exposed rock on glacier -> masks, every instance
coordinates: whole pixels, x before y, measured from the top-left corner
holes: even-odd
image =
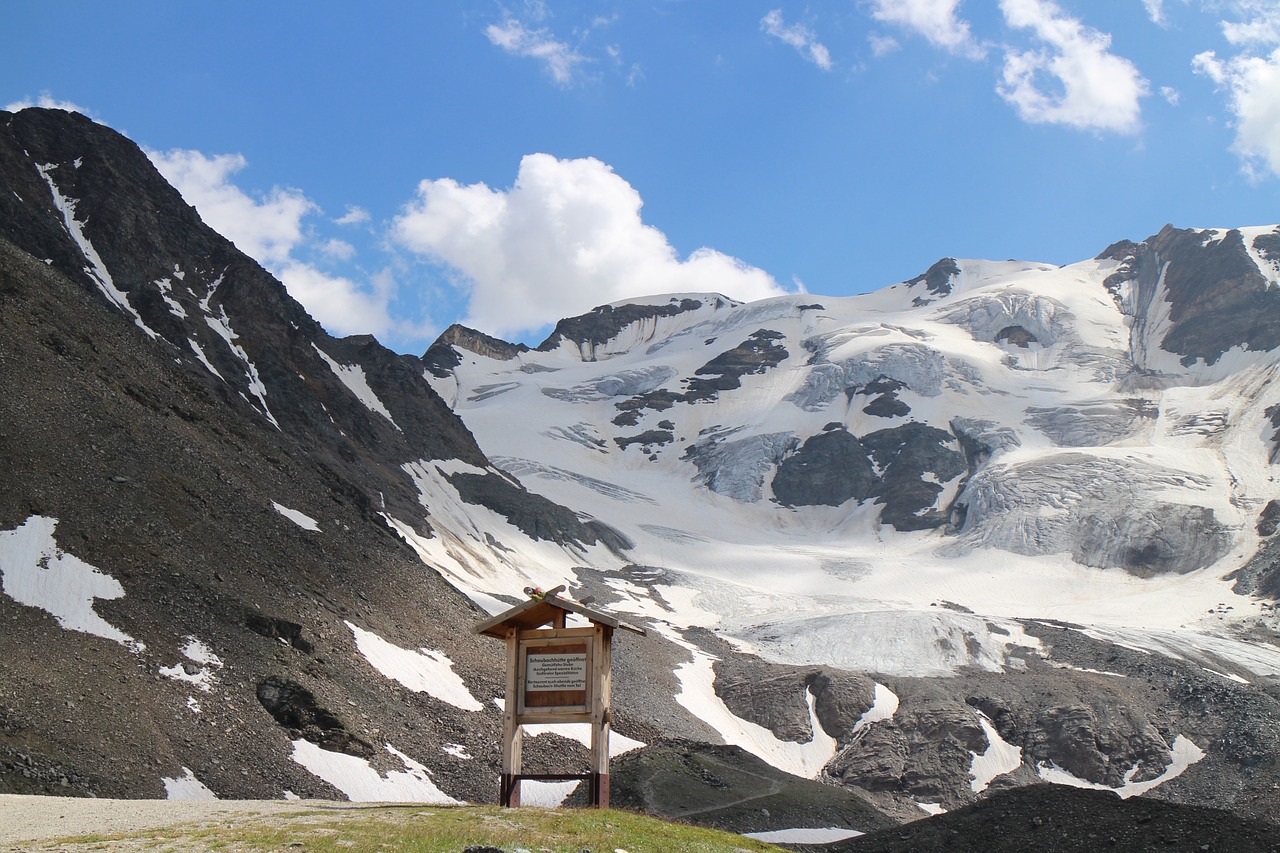
[[[919,307],[930,304],[937,297],[944,297],[950,295],[955,280],[961,272],[956,260],[952,258],[944,258],[932,264],[925,273],[904,283],[911,288],[924,284],[923,293],[914,298],[913,304]]]
[[[858,439],[841,427],[809,437],[795,454],[786,458],[779,466],[772,482],[774,497],[784,506],[812,506],[817,505],[838,506],[851,499],[862,501],[874,496],[878,480],[866,449]]]
[[[426,352],[422,359],[424,365],[431,374],[439,378],[448,377],[453,369],[462,363],[462,358],[458,351],[459,348],[485,357],[506,361],[530,350],[524,344],[511,344],[460,324],[453,324],[445,330]]]
[[[1066,453],[1011,465],[992,464],[974,475],[956,501],[967,510],[960,543],[944,546],[944,552],[961,553],[973,547],[995,547],[1023,555],[1069,553],[1076,562],[1100,568],[1120,568],[1142,577],[1164,572],[1187,572],[1208,566],[1227,554],[1234,536],[1209,507],[1163,501],[1156,497],[1163,489],[1208,491],[1215,485],[1195,476],[1131,459],[1121,466],[1106,458],[1079,453]]]

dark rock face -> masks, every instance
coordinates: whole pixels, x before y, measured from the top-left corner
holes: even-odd
[[[927,292],[940,298],[949,295],[952,291],[954,279],[961,273],[955,258],[943,258],[935,263],[923,274],[906,282],[907,286],[912,286],[923,283]],[[926,305],[935,300],[927,297],[917,297],[913,303],[919,306]]]
[[[694,376],[683,380],[686,391],[678,393],[663,389],[657,389],[636,395],[614,404],[620,413],[613,420],[614,425],[631,426],[638,424],[644,410],[663,411],[678,403],[698,403],[715,401],[721,392],[734,390],[741,387],[741,378],[745,375],[760,374],[779,364],[788,357],[787,349],[775,342],[785,337],[776,331],[762,329],[755,332],[739,345],[720,354],[696,370]]]
[[[1211,234],[1167,227],[1142,244],[1123,243],[1109,248],[1102,257],[1123,261],[1122,267],[1106,281],[1116,295],[1124,283],[1133,282],[1135,286],[1131,302],[1122,302],[1122,310],[1145,319],[1163,274],[1164,294],[1170,305],[1171,326],[1160,345],[1168,351],[1182,356],[1185,366],[1201,360],[1212,366],[1226,351],[1238,345],[1252,351],[1268,351],[1280,347],[1280,290],[1270,288],[1247,251],[1241,231],[1229,231],[1220,241]],[[1276,235],[1264,235],[1254,242],[1259,251],[1275,251]],[[1141,333],[1144,320],[1135,326],[1135,333]]]
[[[907,404],[898,399],[897,393],[908,388],[904,382],[882,376],[862,386],[853,386],[845,391],[848,396],[860,395],[875,398],[862,409],[865,414],[885,418],[904,417],[912,411]]]
[[[781,739],[802,743],[814,738],[807,696],[812,695],[815,715],[824,732],[839,739],[852,730],[859,719],[874,703],[874,686],[868,677],[840,670],[818,667],[801,667],[767,663],[749,655],[727,654],[715,663],[715,692],[735,715],[767,728]]]
[[[181,776],[184,765],[222,797],[273,798],[286,788],[304,796],[340,798],[342,793],[292,761],[290,739],[307,730],[320,746],[388,758],[381,745],[390,742],[430,766],[449,795],[482,803],[495,797],[488,773],[442,749],[459,743],[494,768],[497,711],[464,712],[427,694],[403,690],[368,664],[356,648],[352,625],[412,649],[428,644],[451,657],[478,695],[501,694],[501,651],[468,635],[478,610],[436,574],[387,526],[388,515],[430,538],[431,508],[404,466],[443,459],[494,471],[468,431],[425,382],[421,360],[391,353],[369,337],[331,338],[264,270],[203,224],[131,141],[82,117],[54,109],[0,115],[0,462],[16,476],[0,492],[0,531],[14,531],[36,518],[56,521],[56,547],[119,582],[124,597],[96,604],[103,618],[140,643],[134,650],[111,640],[61,628],[46,611],[0,596],[0,791],[162,797],[161,776]],[[493,473],[457,481],[467,498],[491,503],[540,537],[575,546],[628,544],[614,532],[546,501],[530,499],[515,482]],[[198,638],[221,663],[207,666],[211,695],[189,682],[204,665],[183,656],[189,638]],[[381,407],[371,406],[345,383],[357,370]],[[304,530],[272,505],[298,510],[318,522],[319,531]],[[426,636],[414,631],[426,611],[434,615]]]
[[[608,305],[599,307],[584,315],[559,321],[549,337],[537,348],[541,351],[550,351],[567,342],[580,348],[588,360],[594,359],[594,349],[613,339],[624,329],[634,324],[657,318],[674,316],[703,307],[702,300],[690,298],[673,299],[667,305],[645,305],[631,304],[619,306]],[[716,308],[735,303],[722,296],[715,296],[712,303]]]
[[[965,808],[905,826],[882,830],[825,847],[834,853],[1022,853],[1038,850],[1060,853],[1095,853],[1100,850],[1147,851],[1167,850],[1182,853],[1228,850],[1241,853],[1272,853],[1279,849],[1276,824],[1242,818],[1220,809],[1181,805],[1144,797],[1123,800],[1108,792],[1041,784],[1000,792]]]
[[[458,353],[460,349],[498,360],[512,360],[530,348],[522,344],[512,344],[459,324],[453,324],[444,331],[422,357],[423,364],[432,374],[440,378],[449,376],[453,368],[461,364],[462,356]]]
[[[877,478],[866,449],[859,440],[842,428],[821,433],[807,439],[795,454],[786,458],[778,467],[772,482],[774,497],[785,506],[838,506],[851,499],[861,502],[876,494]]]
[[[613,439],[618,447],[623,450],[632,445],[638,444],[644,447],[658,446],[668,444],[674,441],[674,434],[668,429],[658,429],[656,430],[649,430],[633,436],[619,437]]]
[[[779,364],[788,357],[786,347],[774,343],[785,338],[780,332],[762,329],[755,332],[739,345],[722,353],[695,371],[696,377],[687,380],[686,402],[715,399],[718,392],[739,389],[743,375],[761,374]]]
[[[821,782],[788,776],[735,746],[717,746],[680,740],[665,740],[615,759],[611,774],[612,806],[640,811],[666,818],[739,833],[758,832],[802,826],[845,827],[862,833],[893,824],[856,795]]]
[[[968,468],[953,436],[945,431],[917,423],[909,423],[901,426],[877,431],[863,437],[862,441],[880,472],[880,482],[876,490],[877,502],[884,504],[880,519],[900,531],[931,529],[943,526],[947,521],[945,511],[934,506],[943,489],[943,484],[965,473]],[[933,481],[924,479],[928,473],[933,475]]]
[[[1004,343],[1023,348],[1028,348],[1031,343],[1040,343],[1035,334],[1019,325],[1003,327],[996,334],[995,339],[996,343]]]
[[[314,695],[302,685],[283,677],[271,676],[257,686],[257,698],[270,715],[293,735],[300,737],[331,751],[367,758],[374,756],[374,749],[369,743],[351,734],[347,727],[334,713],[319,705]]]
[[[537,494],[533,493],[502,475],[491,473],[480,474],[461,472],[447,476],[448,480],[453,484],[464,501],[493,509],[532,539],[554,541],[560,544],[576,543],[586,545],[602,543],[619,553],[635,546],[625,535],[603,523],[579,518],[576,513]]]

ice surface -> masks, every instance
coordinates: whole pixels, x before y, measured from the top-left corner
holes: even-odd
[[[110,600],[124,597],[124,587],[111,576],[60,549],[53,536],[59,520],[34,514],[22,525],[12,531],[0,531],[0,570],[3,574],[2,591],[19,603],[44,610],[52,615],[63,628],[90,634],[118,642],[135,652],[142,652],[146,647],[99,616],[93,609],[96,599]]]

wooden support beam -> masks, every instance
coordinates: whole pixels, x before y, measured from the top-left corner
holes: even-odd
[[[520,774],[522,766],[522,728],[518,721],[517,709],[519,684],[518,677],[518,652],[519,646],[516,632],[512,631],[507,637],[508,665],[506,692],[503,717],[503,750],[499,800],[501,806],[514,808],[520,806]]]

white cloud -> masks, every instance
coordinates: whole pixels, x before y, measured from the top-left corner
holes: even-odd
[[[869,43],[872,49],[873,55],[877,57],[883,57],[900,49],[900,45],[896,39],[891,36],[885,36],[875,33],[869,33],[867,37]]]
[[[924,37],[932,44],[957,55],[972,59],[982,59],[986,54],[986,48],[978,43],[973,36],[968,22],[958,17],[957,12],[962,0],[872,0],[872,16],[879,21],[904,27]]]
[[[1022,51],[1010,48],[1006,53],[999,94],[1015,108],[1022,119],[1034,123],[1061,124],[1081,129],[1134,133],[1140,129],[1141,99],[1149,93],[1149,85],[1131,61],[1110,52],[1111,37],[1083,25],[1080,21],[1069,17],[1051,0],[1000,0],[1000,7],[1010,28],[1030,30],[1043,44],[1042,49]]]
[[[92,117],[92,113],[87,109],[71,101],[55,99],[48,91],[42,93],[37,99],[26,97],[3,106],[3,111],[14,112],[33,107],[52,109],[58,109],[70,112],[77,112]]]
[[[1167,21],[1164,14],[1163,0],[1142,0],[1149,18],[1152,22],[1162,27],[1167,25]]]
[[[167,152],[147,151],[148,155],[161,173],[200,214],[206,223],[264,266],[283,263],[303,240],[302,219],[319,208],[297,189],[274,188],[267,195],[254,199],[229,181],[230,177],[247,166],[247,160],[240,154],[223,154],[210,157],[198,151],[176,149]]]
[[[744,301],[778,295],[784,292],[767,273],[705,247],[681,261],[663,233],[641,221],[642,200],[636,189],[595,158],[562,160],[543,153],[523,157],[515,185],[508,191],[494,190],[484,184],[463,185],[450,179],[426,180],[419,185],[417,197],[393,223],[392,238],[401,246],[453,268],[465,278],[470,291],[468,324],[498,336],[534,330],[563,317],[579,314],[601,304],[652,294],[716,291]]]
[[[340,225],[348,225],[363,224],[369,222],[371,217],[368,211],[363,208],[358,206],[348,205],[346,213],[333,221]]]
[[[1197,55],[1193,61],[1193,70],[1211,79],[1228,93],[1230,110],[1233,114],[1236,137],[1231,148],[1241,157],[1246,173],[1257,180],[1265,169],[1280,176],[1280,48],[1266,57],[1242,55],[1223,61],[1211,51]]]
[[[566,43],[559,41],[545,28],[529,29],[516,18],[508,18],[501,24],[491,24],[484,31],[491,43],[512,55],[536,59],[542,62],[554,81],[563,86],[573,83],[576,66],[589,61]]]
[[[389,335],[420,336],[428,327],[392,317],[390,305],[396,294],[395,280],[385,272],[374,277],[370,285],[362,286],[349,278],[330,274],[295,257],[303,248],[340,262],[354,256],[355,248],[344,240],[311,238],[303,220],[321,210],[299,190],[275,188],[256,199],[231,182],[231,178],[248,164],[242,154],[207,155],[195,150],[174,150],[166,152],[146,151],[158,170],[197,210],[204,221],[279,278],[289,292],[333,335],[369,333],[384,337]],[[360,208],[352,208],[337,222],[365,222],[370,216]]]
[[[1247,47],[1260,47],[1264,48],[1280,44],[1280,0],[1231,0],[1231,2],[1215,3],[1209,6],[1210,9],[1221,11],[1239,18],[1239,20],[1222,20],[1220,24],[1224,37],[1233,45]]]
[[[1159,90],[1162,97],[1171,105],[1177,107],[1180,103],[1180,92],[1175,88],[1168,86],[1164,86]]]
[[[326,257],[342,261],[350,260],[356,253],[355,247],[349,242],[336,238],[332,238],[321,243],[318,249]]]
[[[761,29],[767,34],[780,40],[796,49],[800,54],[823,70],[830,71],[833,65],[828,48],[818,40],[814,32],[801,24],[786,25],[780,9],[775,9],[766,14],[760,23]]]

